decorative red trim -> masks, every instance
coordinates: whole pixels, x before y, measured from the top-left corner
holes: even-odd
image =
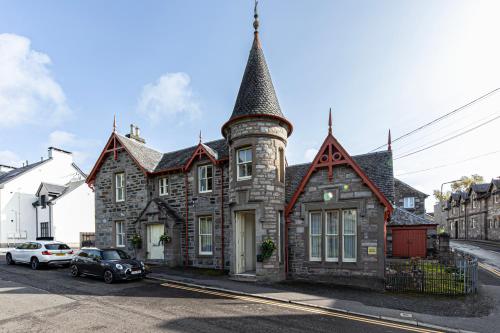
[[[189,258],[188,253],[188,215],[189,211],[188,206],[188,176],[186,172],[185,174],[185,224],[185,258],[184,267],[187,267]]]
[[[131,158],[144,174],[146,177],[149,172],[142,166],[121,141],[120,137],[113,132],[108,140],[97,161],[89,175],[86,180],[87,184],[93,183],[97,172],[100,168],[104,160],[105,156],[109,153],[113,152],[115,161],[117,159],[117,155],[118,151],[124,149],[128,153]]]
[[[208,152],[203,145],[204,144],[199,143],[189,160],[186,164],[183,169],[184,171],[188,171],[192,164],[196,158],[197,156],[199,160],[204,155],[206,155],[214,165],[217,165],[217,160],[210,154]]]
[[[221,178],[221,258],[222,262],[221,267],[223,272],[225,268],[225,263],[224,252],[225,248],[224,243],[225,238],[224,237],[224,222],[225,224],[224,217],[224,170],[222,166],[220,166]]]
[[[288,137],[292,134],[293,130],[293,125],[286,119],[282,117],[273,115],[265,114],[253,114],[249,115],[243,115],[235,117],[230,119],[222,126],[221,131],[222,134],[224,138],[226,138],[225,131],[226,127],[230,125],[232,123],[239,120],[257,118],[267,118],[283,122],[288,126]]]
[[[321,168],[328,168],[328,177],[331,182],[333,179],[333,167],[339,165],[348,165],[355,171],[362,180],[364,184],[370,188],[377,198],[386,208],[388,214],[391,214],[393,209],[392,205],[372,181],[366,175],[352,158],[334,137],[331,133],[329,133],[317,154],[306,175],[302,180],[299,186],[293,195],[285,211],[287,216],[290,214],[296,202],[303,191],[313,173]]]

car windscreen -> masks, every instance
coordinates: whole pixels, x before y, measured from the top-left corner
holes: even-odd
[[[71,248],[68,245],[64,244],[45,244],[45,248],[48,250],[68,250]]]
[[[106,250],[102,251],[103,260],[115,260],[126,259],[130,259],[130,258],[124,251],[120,250]]]

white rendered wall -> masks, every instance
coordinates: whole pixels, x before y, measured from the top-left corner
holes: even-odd
[[[45,182],[57,184],[65,184],[73,180],[84,179],[72,165],[73,160],[72,155],[57,151],[52,150],[52,158],[47,161],[0,186],[0,202],[0,244],[11,243],[17,243],[36,239],[36,211],[32,204],[37,199],[35,195],[41,182]]]
[[[94,192],[89,188],[87,184],[83,183],[76,189],[56,200],[53,206],[53,235],[55,240],[67,243],[71,247],[79,247],[80,243],[80,232],[95,232],[95,213]]]

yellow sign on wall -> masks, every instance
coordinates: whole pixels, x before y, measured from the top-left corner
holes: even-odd
[[[375,247],[368,247],[368,254],[371,255],[376,255],[377,253],[377,248]]]

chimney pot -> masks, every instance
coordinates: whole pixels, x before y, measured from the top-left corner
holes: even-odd
[[[130,124],[130,135],[133,136],[134,134],[134,124]]]

